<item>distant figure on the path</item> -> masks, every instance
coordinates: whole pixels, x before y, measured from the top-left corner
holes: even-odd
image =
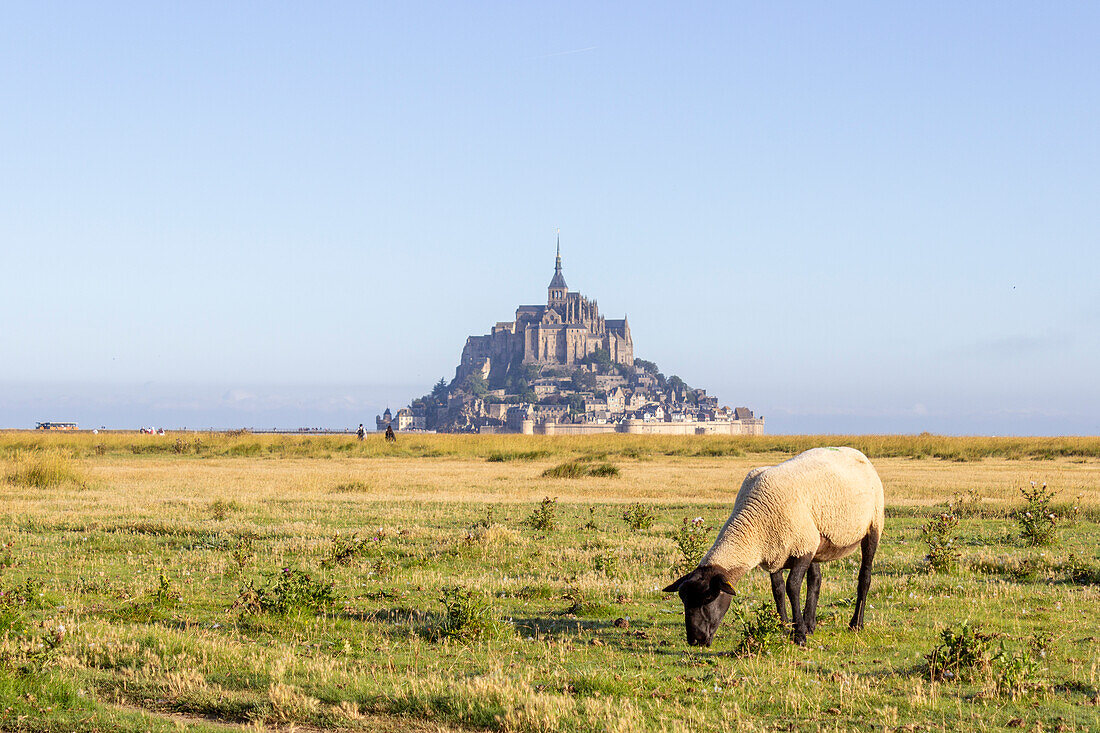
[[[385,433],[385,440],[388,442],[396,442],[396,437],[391,425],[387,425]]]
[[[364,425],[360,423],[356,433],[359,441],[363,441],[365,436],[365,432]]]

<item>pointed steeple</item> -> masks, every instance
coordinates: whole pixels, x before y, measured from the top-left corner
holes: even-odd
[[[554,275],[548,288],[548,303],[552,304],[564,301],[568,288],[562,272],[562,268],[560,252],[560,232],[557,237],[557,241],[555,267]]]

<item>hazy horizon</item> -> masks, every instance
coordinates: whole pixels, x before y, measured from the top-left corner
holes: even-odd
[[[312,428],[354,430],[361,421],[368,430],[374,430],[374,418],[388,407],[395,411],[429,390],[432,385],[360,385],[180,384],[148,383],[140,385],[71,383],[67,384],[0,383],[0,429],[32,429],[38,421],[76,421],[81,428],[134,429],[159,426],[168,429],[218,430],[248,428],[258,430]],[[1070,415],[1021,409],[990,414],[961,411],[945,415],[921,405],[908,408],[885,409],[869,404],[840,408],[799,411],[773,406],[771,411],[748,405],[767,419],[766,434],[913,434],[924,432],[947,435],[1055,436],[1100,434],[1090,419],[1076,420]],[[723,404],[741,407],[741,402],[723,400]]]

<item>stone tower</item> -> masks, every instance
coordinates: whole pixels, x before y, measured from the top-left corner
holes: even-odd
[[[548,307],[553,308],[561,314],[563,305],[565,305],[568,288],[562,272],[562,266],[560,252],[560,237],[557,244],[555,271],[552,279],[548,287]]]

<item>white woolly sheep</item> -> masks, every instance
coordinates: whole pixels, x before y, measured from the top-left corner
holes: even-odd
[[[821,579],[820,563],[843,558],[861,547],[861,561],[854,614],[849,625],[853,630],[862,628],[873,559],[884,526],[884,500],[881,480],[867,457],[854,448],[813,448],[777,465],[750,470],[742,484],[731,515],[697,568],[665,588],[665,592],[678,592],[684,604],[688,644],[709,646],[734,594],[734,584],[751,569],[759,566],[770,574],[773,597],[781,620],[788,622],[782,570],[789,570],[785,586],[793,620],[793,640],[801,645],[814,630]],[[801,610],[799,602],[804,575],[807,580],[805,611]]]

